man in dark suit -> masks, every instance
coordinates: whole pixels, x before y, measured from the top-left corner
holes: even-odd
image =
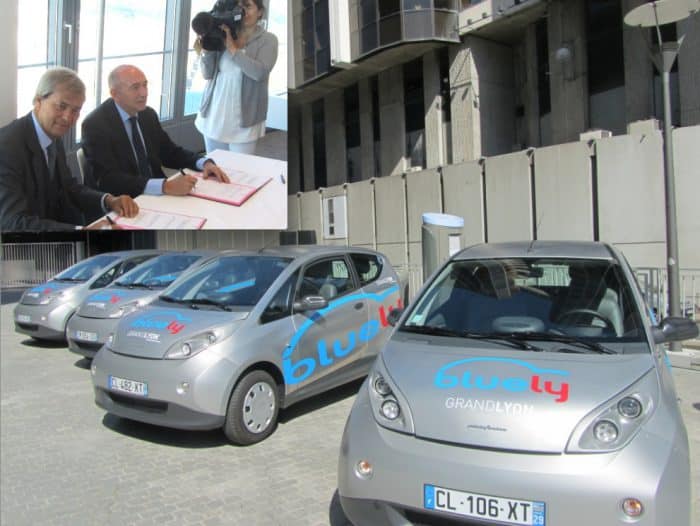
[[[110,73],[108,80],[111,97],[87,116],[82,125],[82,143],[85,155],[100,190],[130,194],[133,198],[143,193],[152,194],[187,195],[198,180],[192,175],[183,175],[167,180],[161,166],[177,169],[187,168],[203,172],[205,177],[212,176],[223,182],[229,182],[228,177],[214,162],[176,145],[162,128],[157,113],[147,105],[148,87],[147,79],[142,71],[132,65],[121,65]]]
[[[4,232],[19,231],[73,230],[87,221],[91,221],[111,210],[128,217],[134,217],[138,212],[138,205],[127,195],[117,197],[88,188],[73,178],[69,170],[61,137],[66,134],[76,122],[85,99],[85,86],[74,71],[66,68],[53,68],[46,71],[40,80],[35,94],[33,111],[0,129],[0,227]],[[104,224],[100,222],[90,228],[100,228]]]

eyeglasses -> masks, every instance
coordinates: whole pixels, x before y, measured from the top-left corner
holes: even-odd
[[[59,102],[49,101],[52,106],[57,112],[64,113],[69,109],[71,117],[79,117],[82,107],[71,106],[71,105],[63,101]],[[44,97],[45,100],[49,97]]]

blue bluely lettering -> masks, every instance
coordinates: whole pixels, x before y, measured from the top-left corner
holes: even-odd
[[[378,335],[381,329],[380,324],[378,320],[370,320],[361,327],[358,334],[360,341],[367,342],[369,341]]]
[[[528,381],[522,378],[512,377],[504,379],[502,383],[502,387],[507,390],[513,392],[522,392],[528,389]]]

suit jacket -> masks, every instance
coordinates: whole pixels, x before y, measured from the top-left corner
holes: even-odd
[[[92,177],[99,189],[116,195],[125,194],[135,197],[142,194],[148,179],[140,176],[136,159],[133,149],[114,101],[110,98],[90,113],[82,123],[82,144]],[[201,156],[176,145],[162,128],[157,114],[152,108],[148,107],[138,114],[139,123],[145,144],[147,155],[153,178],[165,178],[162,166],[177,169],[187,168],[196,169],[196,162]]]
[[[103,193],[86,187],[73,178],[68,167],[62,141],[57,139],[57,163],[55,181],[51,181],[43,149],[39,142],[30,112],[25,116],[14,121],[0,129],[0,228],[5,232],[20,231],[74,230],[76,225],[82,225],[104,214],[101,207]]]

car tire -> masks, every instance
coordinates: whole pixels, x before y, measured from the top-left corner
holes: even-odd
[[[261,441],[268,437],[275,429],[279,410],[279,397],[277,384],[271,375],[261,370],[253,370],[242,377],[236,385],[232,393],[228,404],[223,431],[227,438],[233,443],[239,445],[250,445]]]

